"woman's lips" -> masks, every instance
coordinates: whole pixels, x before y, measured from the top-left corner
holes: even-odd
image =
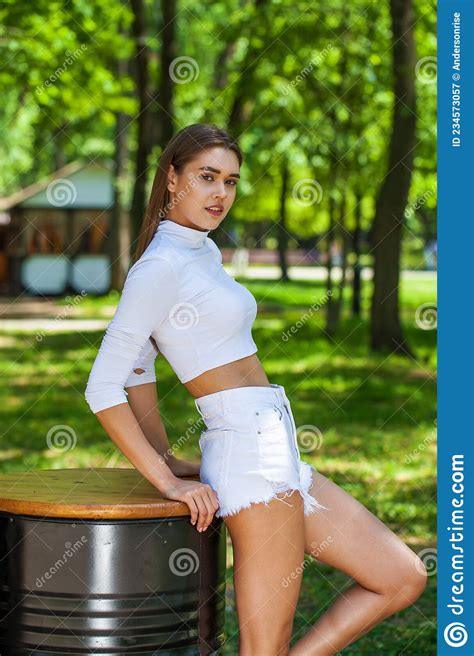
[[[223,211],[222,209],[218,211],[213,209],[205,208],[208,213],[215,217],[220,217]]]

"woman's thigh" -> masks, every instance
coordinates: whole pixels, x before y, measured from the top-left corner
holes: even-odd
[[[273,499],[266,506],[262,503],[256,503],[232,516],[223,517],[232,540],[234,565],[234,585],[240,636],[240,654],[278,655],[287,653],[284,646],[289,644],[300,589],[304,563],[304,527],[303,502],[299,493],[295,491],[289,496],[278,494],[279,499]]]
[[[313,486],[310,492],[328,509],[305,516],[304,521],[305,553],[344,572],[366,588],[382,594],[401,593],[405,592],[408,598],[416,588],[422,589],[426,581],[426,571],[420,558],[391,530],[362,504],[339,486],[320,473],[313,470]]]

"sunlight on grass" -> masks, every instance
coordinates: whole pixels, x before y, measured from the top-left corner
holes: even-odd
[[[298,430],[314,430],[321,439],[316,448],[301,451],[302,458],[358,499],[415,550],[436,544],[436,330],[422,331],[415,323],[416,308],[435,299],[435,281],[411,280],[402,282],[403,320],[405,333],[416,354],[416,362],[397,355],[389,356],[369,353],[367,316],[370,288],[364,287],[362,318],[353,318],[344,313],[338,334],[332,338],[325,334],[325,308],[310,315],[307,309],[324,294],[324,285],[308,281],[287,284],[257,281],[245,282],[262,307],[253,330],[259,356],[270,381],[283,385],[289,398]],[[130,467],[129,461],[119,452],[85,402],[84,390],[103,332],[80,333],[73,328],[70,332],[46,334],[39,342],[34,334],[9,332],[0,335],[0,358],[6,384],[1,387],[2,437],[0,455],[0,471],[85,467]],[[163,357],[156,364],[161,413],[172,445],[187,432],[190,422],[202,427],[182,445],[179,456],[199,460],[198,434],[204,429],[191,398]],[[396,643],[401,646],[420,634],[420,622],[435,615],[435,577],[431,577],[427,591],[413,608],[392,617],[343,653],[371,656],[375,653],[393,653],[387,649],[394,631],[400,631]],[[312,560],[306,569],[295,621],[293,641],[323,612],[338,590],[351,583],[344,574]],[[116,293],[99,298],[84,298],[75,309],[75,318],[111,317],[119,297]],[[235,653],[237,621],[232,593],[232,569],[229,557],[227,623],[229,654]],[[435,630],[429,618],[421,636],[416,638],[417,655],[431,654]],[[48,431],[59,425],[66,425],[73,441],[69,448],[48,444]],[[57,299],[58,308],[65,299]],[[296,333],[288,332],[297,325]]]

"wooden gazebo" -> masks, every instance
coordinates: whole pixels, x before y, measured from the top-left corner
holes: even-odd
[[[113,207],[113,188],[112,167],[110,161],[92,162],[80,160],[67,164],[46,179],[35,183],[5,198],[0,198],[0,293],[15,294],[25,291],[34,294],[58,294],[85,289],[92,293],[106,293],[110,287],[110,259],[107,240],[110,229],[111,212]]]

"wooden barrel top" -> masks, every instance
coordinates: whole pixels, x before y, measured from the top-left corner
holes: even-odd
[[[188,506],[183,502],[163,498],[155,487],[134,468],[79,468],[65,469],[38,470],[0,474],[0,512],[16,515],[28,515],[48,517],[102,519],[135,519],[169,517],[190,515]],[[182,480],[200,480],[198,476],[188,476]]]

